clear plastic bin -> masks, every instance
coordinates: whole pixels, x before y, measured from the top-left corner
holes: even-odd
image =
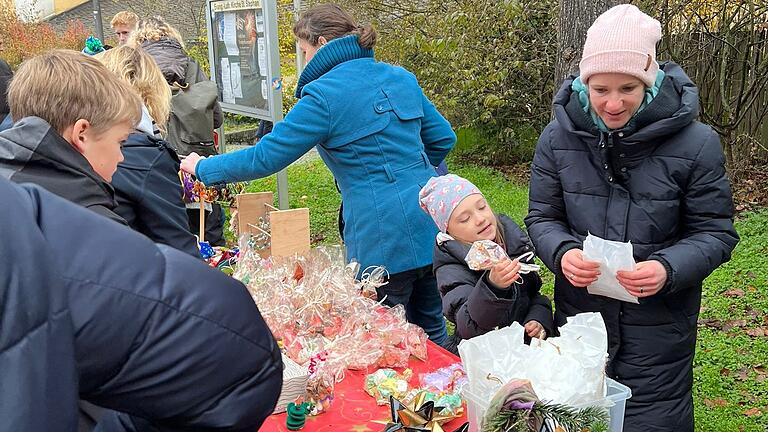
[[[606,406],[609,410],[609,432],[622,432],[626,400],[631,398],[631,391],[628,387],[609,378],[606,378],[607,386],[607,392],[604,400],[597,401],[593,404],[587,404],[584,406],[593,405]],[[470,432],[479,432],[482,425],[482,421],[491,400],[482,400],[475,395],[469,390],[469,386],[465,386],[462,392],[462,396],[466,402],[467,417]]]

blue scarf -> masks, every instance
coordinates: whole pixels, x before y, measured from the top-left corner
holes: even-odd
[[[295,97],[300,98],[304,86],[323,75],[337,65],[346,61],[364,58],[373,58],[374,54],[373,50],[361,47],[358,41],[358,35],[352,34],[332,40],[320,48],[306,66],[301,75],[298,82]]]
[[[601,119],[591,108],[589,97],[588,88],[581,80],[580,77],[576,77],[571,84],[571,89],[578,94],[579,101],[584,112],[590,115],[593,122],[600,131],[605,132],[610,132],[610,130]],[[659,68],[653,87],[646,87],[644,99],[639,108],[635,113],[632,118],[642,111],[657,95],[666,74]]]

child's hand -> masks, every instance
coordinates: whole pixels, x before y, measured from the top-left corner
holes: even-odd
[[[506,289],[519,278],[519,272],[521,267],[517,259],[513,260],[508,259],[498,263],[491,268],[488,278],[493,286],[499,289]]]
[[[524,326],[527,335],[532,338],[539,338],[543,339],[546,338],[546,332],[542,325],[538,321],[532,320],[527,322]]]

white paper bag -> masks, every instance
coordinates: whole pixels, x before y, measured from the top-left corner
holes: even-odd
[[[633,271],[635,267],[632,244],[628,242],[627,243],[605,240],[589,233],[583,244],[583,259],[590,261],[594,261],[600,264],[598,280],[586,288],[590,294],[603,296],[633,303],[639,303],[638,298],[630,294],[624,287],[620,285],[616,277],[617,271]]]
[[[577,406],[604,399],[606,392],[604,369],[607,358],[607,333],[600,313],[585,313],[568,318],[567,324],[560,328],[561,337],[532,341],[531,346],[524,344],[524,328],[517,323],[461,342],[458,348],[469,382],[470,391],[483,400],[490,400],[498,389],[505,383],[517,378],[530,380],[537,395],[541,400]]]

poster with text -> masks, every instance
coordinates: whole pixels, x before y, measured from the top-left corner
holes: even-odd
[[[211,27],[217,34],[213,41],[213,52],[216,76],[215,80],[219,84],[220,98],[221,102],[262,110],[269,110],[268,95],[263,91],[270,79],[266,60],[268,56],[265,41],[264,12],[261,0],[226,0],[211,2]]]

